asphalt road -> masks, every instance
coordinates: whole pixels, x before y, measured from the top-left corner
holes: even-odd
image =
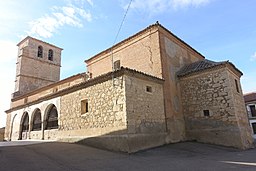
[[[112,152],[81,145],[55,142],[49,142],[45,143],[29,141],[21,141],[17,142],[0,142],[0,171],[36,171],[40,170],[45,171],[69,171],[100,170],[108,171],[109,170],[159,170],[163,171],[166,170],[197,170],[205,171],[210,170],[251,170],[256,171],[256,149],[254,149],[243,151],[231,148],[190,142],[173,144],[133,154],[128,154]]]

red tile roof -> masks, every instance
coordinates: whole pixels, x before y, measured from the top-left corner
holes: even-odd
[[[256,92],[252,92],[252,93],[245,94],[244,97],[245,102],[247,102],[256,101]]]
[[[206,59],[199,61],[186,65],[183,67],[177,72],[177,76],[180,77],[194,73],[198,72],[215,67],[217,66],[229,64],[230,65],[237,71],[242,75],[242,72],[235,67],[232,63],[228,61],[218,62],[213,61]]]

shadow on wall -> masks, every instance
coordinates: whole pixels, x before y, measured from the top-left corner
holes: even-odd
[[[77,141],[75,141],[75,143],[88,145],[94,147],[115,151],[122,152],[132,153],[151,148],[159,146],[166,144],[166,140],[167,133],[163,132],[155,133],[137,133],[135,134],[127,133],[127,129],[123,130],[116,131],[106,134],[100,136],[84,138]]]

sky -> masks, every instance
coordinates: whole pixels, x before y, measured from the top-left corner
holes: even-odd
[[[130,0],[21,0],[0,0],[0,78],[1,82],[0,87],[0,127],[5,126],[6,115],[4,111],[9,109],[11,96],[14,90],[14,85],[16,66],[15,67],[18,49],[16,45],[24,38],[28,35],[53,44],[64,49],[62,53],[61,79],[86,71],[86,67],[84,60],[112,46]],[[243,72],[241,80],[243,93],[247,93],[256,91],[256,83],[255,79],[256,67],[256,22],[255,18],[256,4],[256,0],[248,0],[244,1],[240,0],[172,0],[132,0],[131,4],[116,42],[120,41],[136,33],[157,21],[206,57],[207,59],[215,61],[224,61],[228,60]]]

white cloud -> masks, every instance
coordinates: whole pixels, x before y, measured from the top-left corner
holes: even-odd
[[[93,6],[93,1],[91,0],[87,0],[88,3],[92,6]]]
[[[93,6],[94,5],[93,0],[65,0],[70,4],[74,4],[78,5],[83,6],[87,3],[91,6]]]
[[[256,61],[256,52],[251,56],[250,60],[252,61]]]
[[[1,51],[0,60],[0,65],[1,63],[0,72],[2,73],[0,76],[1,83],[0,86],[0,97],[1,95],[0,102],[0,128],[6,125],[5,124],[6,115],[4,111],[8,109],[10,106],[11,93],[13,92],[14,88],[15,71],[13,68],[15,67],[15,63],[17,55],[17,48],[16,43],[11,41],[5,40],[0,40],[0,53]]]
[[[55,7],[53,8],[53,12],[35,20],[30,22],[29,24],[31,28],[27,33],[30,35],[37,35],[41,37],[47,38],[52,37],[55,32],[60,28],[66,25],[76,27],[83,27],[83,22],[86,21],[88,22],[92,20],[92,16],[90,12],[85,11],[84,9],[80,8],[71,5],[69,6],[59,7]]]
[[[192,6],[196,7],[207,4],[207,2],[208,4],[210,0],[172,0],[172,4],[171,5],[175,8],[182,8]]]
[[[12,42],[13,41],[4,40],[0,40],[0,53],[1,51],[0,60],[1,64],[7,62],[11,62],[15,60],[17,56],[17,48],[16,43]]]
[[[152,15],[163,13],[171,9],[177,10],[178,9],[186,8],[191,6],[194,7],[198,7],[202,5],[204,5],[210,2],[210,0],[134,0],[131,5],[131,9],[137,9],[145,11],[151,14]]]

